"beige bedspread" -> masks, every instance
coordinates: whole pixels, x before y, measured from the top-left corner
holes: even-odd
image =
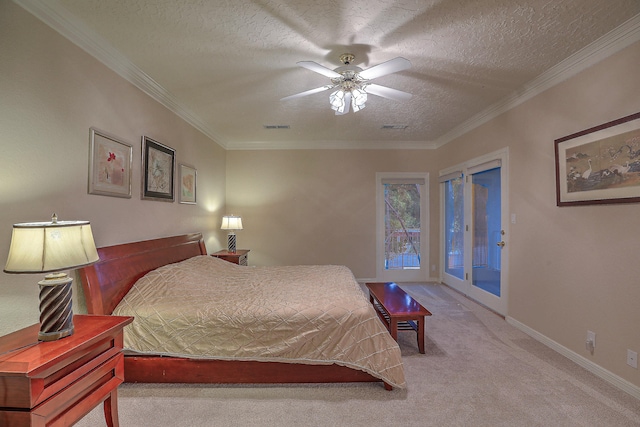
[[[378,317],[350,270],[343,266],[242,267],[210,256],[202,255],[154,270],[139,280],[115,309],[113,314],[135,316],[134,322],[124,328],[125,349],[142,353],[189,357],[315,364],[338,364],[365,371],[395,387],[406,388],[400,350]]]

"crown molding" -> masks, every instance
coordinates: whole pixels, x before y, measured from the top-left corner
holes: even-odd
[[[267,142],[255,141],[231,143],[211,129],[206,124],[199,116],[188,109],[175,97],[101,37],[65,10],[57,0],[13,0],[19,5],[88,53],[200,131],[222,147],[229,150],[342,149],[436,149],[448,143],[582,71],[640,40],[640,14],[633,17],[623,24],[569,57],[547,71],[506,98],[477,114],[434,141],[404,141],[390,144],[386,141],[349,142],[341,141],[318,141],[302,144],[298,142]]]
[[[437,148],[434,143],[421,141],[330,141],[307,141],[303,142],[295,141],[251,141],[230,143],[225,149],[230,150],[238,151],[245,150],[296,150],[313,149],[315,150],[326,149],[337,150],[335,149],[374,150],[387,150],[410,149],[418,150],[433,149]]]
[[[640,41],[640,14],[633,17],[621,25],[567,58],[542,74],[506,98],[494,104],[456,127],[435,141],[434,145],[438,148],[465,134],[511,109],[538,95],[552,87],[590,67],[636,42]]]
[[[42,21],[47,25],[75,44],[142,91],[180,117],[188,123],[224,148],[226,148],[224,139],[210,128],[194,113],[187,108],[174,96],[116,49],[107,41],[85,25],[69,12],[56,0],[14,0],[14,2]]]
[[[368,142],[366,148],[377,149],[437,149],[534,97],[629,46],[640,41],[640,13],[621,25],[554,66],[504,99],[492,105],[461,124],[434,141],[418,142],[399,142],[390,146],[382,147],[382,142]],[[251,142],[247,143],[233,143],[228,149],[244,150],[259,149],[283,149],[328,148],[363,149],[362,144],[343,142],[319,142],[310,144],[292,146],[296,143]]]

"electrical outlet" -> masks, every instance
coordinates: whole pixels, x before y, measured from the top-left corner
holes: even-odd
[[[637,369],[638,367],[638,353],[629,349],[627,351],[627,364],[632,367]]]
[[[587,350],[591,353],[593,353],[595,349],[596,345],[596,336],[595,332],[589,331],[587,331],[587,336],[585,345]]]
[[[594,349],[596,345],[596,336],[595,332],[589,331],[587,331],[587,341],[590,342],[588,341],[592,342]]]

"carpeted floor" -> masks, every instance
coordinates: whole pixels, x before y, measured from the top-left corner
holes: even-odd
[[[408,385],[406,390],[385,391],[381,384],[275,385],[185,385],[123,384],[118,391],[121,427],[139,426],[421,426],[640,426],[640,401],[614,387],[508,324],[503,319],[444,286],[435,284],[404,285],[402,287],[434,314],[427,321],[426,355],[418,354],[415,332],[401,330],[399,337]],[[99,406],[76,425],[84,427],[104,425],[103,411]]]

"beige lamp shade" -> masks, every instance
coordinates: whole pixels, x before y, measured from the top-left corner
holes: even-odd
[[[222,222],[221,229],[226,230],[241,230],[243,229],[242,222],[241,218],[236,216],[231,215],[229,216],[224,216],[222,220]]]
[[[93,263],[99,260],[92,233],[90,223],[86,221],[60,221],[54,216],[51,222],[30,223],[14,224],[10,248],[6,265],[4,271],[8,273],[31,273],[54,272],[85,266]]]

